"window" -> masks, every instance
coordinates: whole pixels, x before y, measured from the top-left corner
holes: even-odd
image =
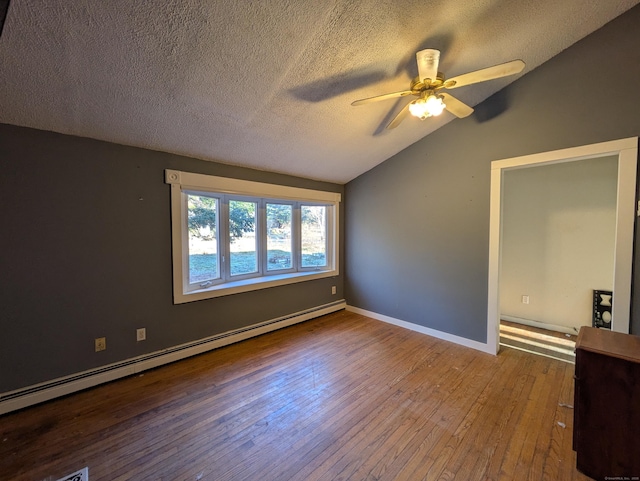
[[[293,268],[293,239],[292,235],[293,209],[293,205],[271,202],[266,202],[266,224],[267,246],[267,271],[289,270]]]
[[[217,225],[218,199],[202,195],[193,195],[187,194],[188,230],[189,255],[188,260],[189,283],[195,284],[219,277],[220,267],[218,253],[217,233],[219,229]]]
[[[314,279],[338,275],[338,208],[341,194],[167,170],[166,182],[171,185],[174,303],[181,303]]]
[[[326,252],[327,254],[326,235],[326,210],[324,206],[317,206],[303,205],[301,208],[301,238],[302,236],[301,245],[302,252],[301,259],[301,264],[303,268],[308,267],[314,267],[319,268],[327,266]]]

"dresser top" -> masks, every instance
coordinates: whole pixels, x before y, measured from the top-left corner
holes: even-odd
[[[592,352],[624,359],[631,362],[640,363],[640,336],[625,334],[604,329],[583,326],[580,330],[576,344],[576,350],[581,349]]]

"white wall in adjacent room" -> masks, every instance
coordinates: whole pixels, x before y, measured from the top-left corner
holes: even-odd
[[[501,315],[540,322],[571,329],[592,324],[592,290],[612,290],[613,279],[617,181],[617,157],[607,157],[506,171],[504,177],[502,256],[500,286]],[[522,303],[522,296],[529,296],[529,304]]]

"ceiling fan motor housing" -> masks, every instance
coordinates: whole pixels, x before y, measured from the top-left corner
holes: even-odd
[[[416,53],[417,65],[418,65],[419,79],[423,81],[430,78],[432,80],[436,78],[438,74],[438,68],[440,55],[440,51],[436,49],[425,49]]]

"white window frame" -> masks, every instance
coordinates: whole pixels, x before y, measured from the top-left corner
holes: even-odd
[[[311,280],[339,276],[339,206],[342,194],[331,192],[314,190],[185,172],[167,169],[165,173],[165,182],[171,186],[172,248],[174,304],[178,304]],[[230,277],[222,272],[229,273],[229,262],[219,264],[221,279],[201,288],[195,288],[189,284],[189,255],[187,205],[187,194],[206,195],[222,199],[218,204],[218,218],[219,256],[229,256],[227,203],[231,199],[258,201],[258,216],[256,224],[256,238],[258,242],[258,275],[236,276]],[[266,264],[266,231],[263,227],[266,202],[299,205],[322,205],[327,207],[327,248],[326,252],[327,266],[323,268],[301,268],[300,229],[300,222],[294,222],[296,232],[291,232],[294,239],[292,269],[268,271]],[[299,208],[293,208],[293,216],[300,215]]]

